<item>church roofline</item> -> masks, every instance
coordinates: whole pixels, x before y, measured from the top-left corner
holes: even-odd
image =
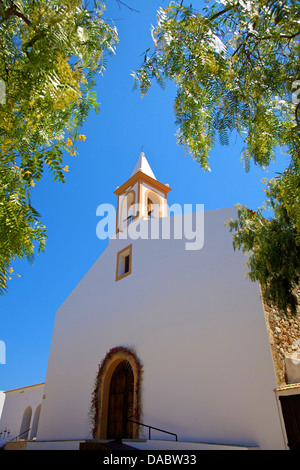
[[[18,388],[5,391],[4,392],[5,394],[8,393],[14,392],[27,389],[30,388],[32,388],[40,386],[45,385],[45,382],[41,383],[40,383],[27,386],[21,387]]]
[[[126,189],[130,187],[140,179],[144,180],[144,181],[149,183],[152,187],[154,187],[158,190],[166,194],[172,189],[168,186],[164,184],[159,182],[155,179],[144,173],[140,170],[135,173],[124,183],[113,192],[118,196],[122,194],[126,191]]]

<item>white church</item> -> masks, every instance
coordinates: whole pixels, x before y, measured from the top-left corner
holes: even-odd
[[[235,208],[172,214],[168,212],[167,197],[171,187],[158,181],[142,152],[130,178],[116,190],[117,202],[115,234],[109,240],[108,246],[58,310],[56,315],[45,383],[7,391],[0,423],[0,430],[9,429],[10,435],[5,444],[5,449],[53,450],[108,449],[118,445],[136,449],[178,450],[231,449],[290,449],[281,399],[287,396],[300,396],[300,383],[278,390],[270,343],[259,285],[245,279],[244,254],[233,250],[232,235],[224,225],[226,220],[237,217]]]

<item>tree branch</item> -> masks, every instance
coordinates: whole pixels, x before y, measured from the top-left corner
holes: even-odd
[[[13,3],[15,2],[11,2],[11,6],[5,10],[5,5],[4,7],[3,1],[0,0],[0,4],[3,12],[3,16],[1,20],[0,19],[0,23],[4,22],[4,21],[9,19],[14,16],[16,16],[22,19],[28,26],[32,26],[32,24],[30,20],[21,12],[19,11],[17,6]]]
[[[299,35],[300,35],[300,31],[297,32],[291,35],[284,34],[280,34],[280,38],[289,39],[289,40],[293,39]],[[271,34],[270,36],[265,36],[258,38],[261,40],[267,40],[272,38]]]
[[[126,7],[130,10],[135,12],[139,13],[141,12],[131,7],[122,1],[120,0],[116,0],[117,4],[118,2],[119,8],[121,4],[122,5]]]
[[[220,16],[221,16],[227,12],[234,8],[235,5],[230,5],[232,6],[228,6],[222,10],[216,13],[210,17],[208,17],[209,22],[214,20]]]

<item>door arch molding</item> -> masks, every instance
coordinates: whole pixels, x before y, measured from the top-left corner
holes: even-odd
[[[141,422],[141,385],[143,366],[133,349],[121,346],[119,346],[109,350],[99,367],[92,399],[91,410],[93,428],[92,433],[94,439],[107,439],[108,410],[109,404],[109,394],[111,379],[118,365],[124,360],[128,361],[131,367],[133,375],[133,415],[132,420]],[[133,438],[138,438],[138,425],[133,424],[132,435]]]

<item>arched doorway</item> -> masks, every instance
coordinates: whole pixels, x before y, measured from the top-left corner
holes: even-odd
[[[99,366],[97,377],[91,403],[90,412],[92,428],[92,434],[94,439],[103,439],[123,437],[137,439],[139,434],[139,427],[137,422],[141,422],[142,407],[141,406],[141,386],[143,366],[133,349],[122,346],[118,346],[109,350]],[[131,416],[134,423],[128,423],[127,419]]]
[[[108,416],[107,431],[107,439],[129,438],[133,437],[132,423],[127,420],[133,415],[133,404],[134,380],[133,371],[129,361],[123,359],[115,369],[111,379],[109,394]]]
[[[19,438],[22,439],[28,439],[28,435],[29,433],[31,420],[32,414],[32,410],[31,406],[28,406],[25,410],[23,416],[21,425],[20,429]]]
[[[38,426],[40,414],[41,409],[41,405],[42,404],[38,405],[35,411],[33,419],[32,427],[31,432],[30,439],[32,439],[36,438]]]

